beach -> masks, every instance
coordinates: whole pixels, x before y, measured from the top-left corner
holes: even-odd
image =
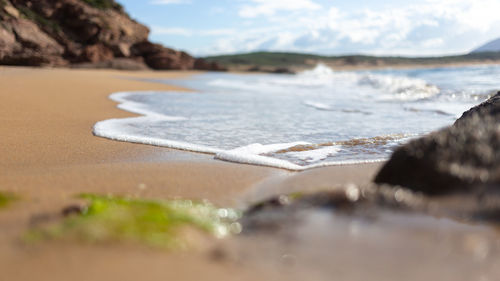
[[[168,0],[142,1],[122,0],[0,0],[0,281],[176,280],[383,281],[390,280],[499,281],[500,272],[500,40],[497,30],[500,3],[469,1],[364,2],[253,0],[230,1]]]
[[[1,103],[0,117],[2,121],[0,151],[0,189],[20,196],[20,200],[0,212],[0,263],[3,274],[10,280],[67,280],[71,279],[82,280],[100,279],[113,280],[154,280],[176,278],[183,280],[202,278],[206,280],[246,280],[264,274],[271,279],[284,277],[268,269],[259,270],[236,263],[215,262],[205,250],[186,253],[170,253],[132,245],[91,245],[53,241],[34,246],[24,246],[21,238],[34,219],[60,212],[66,206],[80,202],[76,195],[84,193],[108,194],[163,199],[181,198],[193,200],[205,199],[220,206],[233,207],[286,191],[324,189],[348,183],[364,184],[370,181],[381,164],[347,165],[315,169],[300,173],[273,168],[231,163],[212,159],[212,155],[186,152],[159,147],[114,141],[92,136],[92,126],[98,121],[113,118],[129,117],[134,115],[116,108],[116,103],[108,99],[109,94],[120,91],[170,90],[185,91],[188,96],[190,90],[162,84],[138,81],[137,78],[174,78],[187,77],[195,72],[172,72],[52,69],[48,68],[0,67]],[[210,240],[200,248],[209,249],[219,241]]]

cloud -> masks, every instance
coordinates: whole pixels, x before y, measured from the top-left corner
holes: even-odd
[[[279,11],[296,11],[313,10],[317,10],[321,8],[321,6],[310,0],[249,0],[253,3],[244,5],[239,9],[238,14],[240,17],[247,18],[254,18],[260,16],[271,16],[275,15]]]
[[[192,2],[189,0],[154,0],[149,3],[156,5],[162,5],[179,4],[189,4]]]
[[[462,29],[472,29],[484,32],[492,28],[492,25],[499,22],[498,12],[500,9],[500,1],[496,0],[484,0],[480,1],[460,0],[427,0],[424,6],[427,12],[429,12],[441,18],[454,21],[460,24]]]
[[[430,38],[432,39],[428,39],[421,42],[421,46],[425,48],[430,48],[439,47],[443,45],[445,43],[443,39],[441,38]]]
[[[327,1],[313,0],[237,0],[228,5],[206,11],[221,12],[217,17],[236,14],[241,21],[228,20],[226,25],[218,24],[217,28],[211,28],[210,22],[198,29],[188,29],[176,27],[152,27],[152,33],[158,35],[172,35],[190,37],[197,47],[183,47],[198,55],[257,51],[260,50],[312,52],[326,54],[334,54],[357,53],[393,55],[429,55],[463,53],[495,37],[500,37],[500,18],[497,14],[500,9],[500,0],[415,0],[408,4],[404,2],[387,4],[369,5],[359,0],[352,0],[352,5],[335,6],[336,1]],[[153,2],[176,3],[187,3],[182,0],[158,0]]]
[[[260,17],[259,22],[267,24],[268,28],[247,28],[238,32],[237,36],[221,36],[212,47],[204,48],[204,52],[225,52],[267,50],[309,51],[327,53],[355,53],[359,52],[385,54],[421,55],[465,52],[476,45],[478,38],[486,40],[495,34],[500,36],[500,31],[497,27],[500,23],[500,19],[497,14],[500,9],[500,1],[494,0],[473,1],[469,0],[422,0],[411,5],[385,6],[378,8],[363,8],[347,10],[332,6],[322,7],[312,1],[288,1],[250,0],[252,5],[247,4],[240,7],[239,16],[246,18]],[[300,11],[291,18],[290,13]]]

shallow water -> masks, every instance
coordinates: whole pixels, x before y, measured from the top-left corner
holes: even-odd
[[[137,92],[115,93],[110,97],[120,103],[119,108],[145,115],[137,118],[115,119],[98,122],[94,129],[96,135],[119,140],[143,143],[216,154],[216,158],[231,161],[280,167],[295,170],[327,165],[385,160],[398,145],[414,137],[451,124],[466,110],[485,99],[500,87],[500,66],[481,66],[452,68],[364,71],[336,71],[319,64],[315,69],[294,75],[209,73],[195,76],[186,80],[151,80],[157,82],[181,85],[195,90],[195,93],[161,92]]]

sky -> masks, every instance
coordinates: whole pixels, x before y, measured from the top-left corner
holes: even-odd
[[[258,51],[283,51],[321,54],[326,55],[357,54],[422,56],[460,54],[466,53],[488,41],[500,37],[500,0],[244,0],[118,0],[133,18],[151,28],[150,40],[177,49],[186,51],[196,56],[200,56]]]

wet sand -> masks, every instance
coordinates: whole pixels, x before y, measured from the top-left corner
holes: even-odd
[[[107,98],[111,93],[119,91],[152,90],[168,90],[185,91],[189,95],[189,90],[167,85],[143,82],[126,78],[174,78],[187,77],[197,72],[132,72],[101,70],[43,69],[8,67],[0,67],[0,119],[2,123],[0,129],[0,190],[15,193],[22,199],[0,211],[0,279],[15,280],[89,280],[93,279],[118,280],[163,280],[168,279],[191,280],[195,278],[225,280],[244,280],[264,275],[272,279],[279,277],[272,270],[251,268],[235,262],[215,262],[205,250],[186,253],[167,253],[138,246],[109,245],[95,246],[58,242],[49,242],[34,246],[24,246],[20,238],[27,230],[33,217],[60,212],[61,208],[78,201],[73,197],[84,192],[137,196],[149,198],[173,198],[206,199],[221,206],[234,206],[247,200],[249,194],[254,194],[252,187],[278,178],[289,181],[293,185],[307,182],[308,172],[313,179],[322,174],[322,186],[356,180],[360,184],[371,178],[375,170],[371,164],[369,168],[333,167],[297,174],[278,169],[230,163],[214,160],[211,155],[191,153],[158,147],[113,141],[92,136],[92,125],[101,120],[133,116],[133,114],[116,109],[116,104]],[[348,178],[342,176],[344,169],[350,170]],[[221,241],[210,241],[205,249]]]

